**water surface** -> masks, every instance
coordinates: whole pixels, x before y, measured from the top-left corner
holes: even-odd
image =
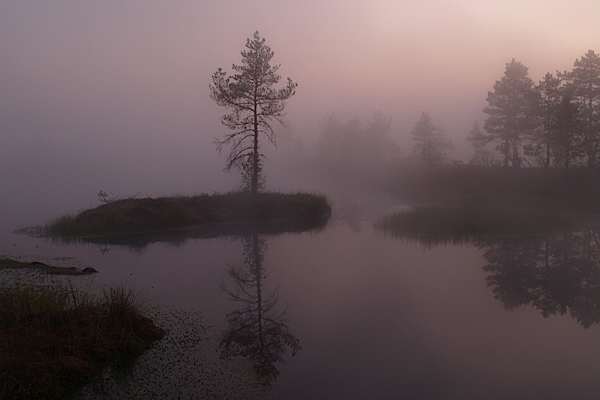
[[[322,231],[268,235],[247,233],[241,236],[152,243],[141,247],[76,243],[66,244],[4,233],[0,254],[75,258],[84,266],[90,265],[102,271],[93,277],[79,278],[78,284],[96,288],[122,284],[135,289],[143,304],[170,316],[163,319],[174,328],[159,351],[149,352],[130,370],[95,397],[117,398],[127,392],[129,397],[223,398],[228,389],[241,398],[310,399],[466,399],[597,398],[600,393],[600,332],[596,323],[600,320],[600,255],[596,232],[570,233],[550,238],[512,238],[502,241],[433,245],[404,240],[374,229],[374,214],[356,212],[338,213]],[[168,314],[173,310],[198,317],[178,318]],[[202,327],[183,343],[194,324]],[[175,337],[184,344],[176,347],[168,342]],[[79,397],[94,398],[90,389]]]

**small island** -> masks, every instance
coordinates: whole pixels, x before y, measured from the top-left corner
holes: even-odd
[[[42,235],[61,238],[90,240],[130,235],[194,232],[198,231],[231,234],[252,228],[262,231],[300,231],[318,228],[328,220],[332,208],[324,196],[300,193],[296,194],[234,192],[234,193],[177,197],[127,199],[111,201],[96,208],[83,211],[76,215],[61,217],[41,230]]]
[[[330,204],[324,196],[304,193],[287,194],[264,191],[265,183],[263,145],[265,141],[275,145],[276,134],[273,124],[282,122],[287,101],[296,93],[297,83],[288,78],[284,84],[280,85],[279,65],[271,63],[274,53],[260,34],[256,32],[246,42],[241,64],[233,68],[235,72],[230,74],[220,68],[210,76],[210,97],[225,110],[220,123],[230,131],[216,141],[218,152],[226,151],[226,170],[238,170],[241,176],[241,191],[222,194],[152,198],[129,198],[111,201],[105,197],[98,196],[105,204],[93,209],[86,210],[74,216],[63,216],[37,232],[46,236],[70,239],[97,240],[100,236],[104,239],[119,236],[178,233],[183,231],[231,234],[250,230],[262,233],[312,230],[325,224],[331,213]]]
[[[0,256],[0,271],[5,270],[22,270],[35,271],[49,275],[70,276],[76,276],[91,275],[98,272],[95,268],[91,267],[80,268],[49,265],[43,262],[37,261],[26,261]]]

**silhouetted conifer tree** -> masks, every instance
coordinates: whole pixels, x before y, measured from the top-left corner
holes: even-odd
[[[297,84],[288,78],[285,86],[277,87],[281,77],[278,73],[280,65],[271,64],[274,53],[259,33],[255,32],[252,38],[247,39],[245,47],[241,52],[241,64],[232,66],[233,73],[229,75],[220,68],[212,75],[210,87],[211,97],[217,104],[227,109],[221,120],[223,125],[233,131],[217,141],[218,150],[229,147],[226,169],[237,167],[241,170],[244,183],[252,193],[257,193],[262,179],[262,160],[265,156],[260,150],[260,138],[265,136],[271,143],[275,144],[275,134],[272,124],[275,120],[282,123],[286,101],[295,94]]]
[[[498,142],[498,148],[504,157],[504,166],[520,167],[522,162],[521,148],[526,137],[531,135],[539,123],[537,115],[537,96],[533,81],[529,78],[527,67],[514,59],[506,65],[504,76],[495,83],[493,91],[488,93],[487,101],[488,105],[483,111],[488,115],[484,127],[493,141]]]
[[[493,165],[495,161],[493,156],[490,152],[486,147],[490,140],[490,138],[481,128],[479,123],[475,122],[467,137],[467,139],[473,147],[474,153],[472,158],[470,164],[481,166],[489,166]]]
[[[418,157],[428,166],[440,165],[444,160],[446,156],[446,150],[450,147],[450,143],[444,136],[438,127],[434,125],[430,116],[426,113],[422,113],[422,114],[412,130],[411,134],[415,143],[414,150]]]
[[[590,49],[584,56],[574,62],[574,68],[570,74],[574,90],[574,100],[578,106],[578,117],[581,128],[582,136],[582,149],[586,156],[588,166],[592,167],[596,166],[597,161],[600,150],[600,56]]]

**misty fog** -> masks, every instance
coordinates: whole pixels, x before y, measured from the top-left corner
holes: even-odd
[[[423,2],[380,0],[367,2],[355,0],[317,1],[173,1],[145,0],[88,2],[69,0],[42,2],[31,0],[6,0],[0,3],[0,49],[3,61],[0,68],[0,156],[1,208],[12,211],[2,216],[12,225],[30,224],[96,204],[96,193],[101,189],[119,196],[212,192],[238,188],[238,176],[224,173],[222,157],[216,153],[213,140],[225,131],[219,123],[220,110],[209,100],[207,78],[219,66],[227,68],[237,59],[242,41],[257,29],[268,38],[284,76],[289,76],[299,83],[297,94],[287,109],[287,127],[279,129],[279,152],[292,155],[299,146],[310,152],[321,127],[328,116],[366,121],[377,112],[392,118],[388,134],[404,154],[410,152],[409,130],[423,111],[429,112],[455,144],[451,158],[463,160],[469,152],[464,139],[474,120],[481,120],[485,96],[512,56],[528,65],[535,81],[545,72],[568,68],[574,59],[595,46],[600,30],[596,20],[600,7],[596,1],[561,2],[557,1],[427,1]],[[285,173],[302,169],[302,162],[285,167],[290,157],[273,155],[268,188],[311,189],[310,183],[294,182]],[[574,25],[570,22],[575,14],[579,21]]]
[[[287,399],[445,399],[597,399],[600,315],[600,11],[599,0],[32,0],[0,0],[0,339],[0,399]]]

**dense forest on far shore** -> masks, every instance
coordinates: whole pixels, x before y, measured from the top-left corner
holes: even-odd
[[[591,50],[574,62],[572,70],[545,74],[537,84],[529,76],[527,66],[513,59],[506,64],[504,74],[493,86],[487,97],[487,104],[483,110],[483,121],[477,121],[462,135],[472,148],[470,156],[457,159],[452,157],[452,150],[458,146],[456,133],[447,134],[429,113],[423,112],[408,135],[412,142],[410,150],[396,141],[391,117],[378,113],[364,122],[357,118],[345,120],[334,115],[322,122],[320,134],[312,150],[298,144],[292,151],[284,152],[279,164],[293,163],[293,170],[310,178],[355,188],[384,189],[412,201],[426,202],[448,200],[488,199],[497,203],[520,201],[532,203],[543,200],[545,204],[594,207],[599,197],[595,185],[600,164],[600,56]]]

